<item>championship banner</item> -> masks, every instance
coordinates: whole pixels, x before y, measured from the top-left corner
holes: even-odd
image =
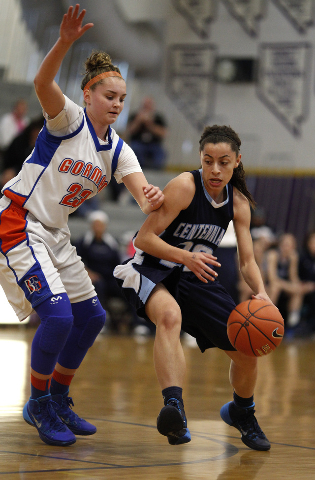
[[[301,33],[305,33],[308,27],[312,26],[314,24],[315,10],[315,4],[314,0],[273,0],[274,2],[279,8],[288,18],[296,29]]]
[[[199,130],[203,128],[209,121],[213,114],[214,108],[214,73],[215,54],[216,50],[213,45],[197,44],[181,44],[169,46],[167,65],[166,92],[192,125]]]
[[[204,39],[209,37],[209,26],[210,22],[214,19],[217,5],[217,0],[172,0],[173,6],[179,13],[183,15],[191,29],[200,37]]]
[[[243,28],[249,35],[253,37],[258,35],[258,21],[262,19],[265,14],[266,6],[266,0],[222,0],[233,17],[237,19]]]
[[[259,65],[258,86],[257,90],[258,96],[289,130],[293,135],[297,136],[301,134],[301,123],[306,119],[308,112],[309,83],[311,59],[311,45],[307,43],[278,43],[276,44],[262,44],[260,48],[259,57]]]

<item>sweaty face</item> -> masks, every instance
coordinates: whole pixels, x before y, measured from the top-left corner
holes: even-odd
[[[126,83],[122,78],[116,77],[109,77],[102,80],[102,83],[97,85],[94,90],[89,90],[84,94],[84,98],[88,115],[96,122],[102,125],[110,125],[116,121],[124,106],[124,102],[126,95]]]
[[[206,190],[207,190],[210,195],[217,203],[221,203],[224,199],[224,188],[232,177],[234,168],[238,166],[242,155],[237,155],[231,148],[230,144],[223,142],[221,143],[207,143],[200,154],[202,169],[202,175]]]

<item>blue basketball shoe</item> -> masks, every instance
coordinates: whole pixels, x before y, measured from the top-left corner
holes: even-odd
[[[56,394],[51,397],[53,401],[53,407],[56,413],[62,422],[76,435],[81,435],[85,436],[94,434],[97,430],[95,426],[83,419],[78,416],[72,409],[73,404],[72,398],[68,396],[69,391],[64,394]]]
[[[271,447],[270,443],[260,427],[254,414],[255,412],[254,408],[255,404],[248,408],[241,408],[235,405],[236,404],[232,401],[223,406],[220,411],[220,415],[223,421],[229,425],[234,427],[242,433],[241,439],[246,446],[255,450],[266,451],[270,449]]]
[[[27,423],[36,428],[42,441],[49,445],[62,446],[67,446],[76,442],[76,437],[64,423],[60,419],[57,415],[53,406],[51,395],[48,395],[34,399],[30,398],[23,408],[23,418]]]
[[[187,421],[184,410],[183,405],[178,399],[172,398],[167,401],[167,403],[161,410],[159,415],[157,419],[157,428],[160,434],[167,436],[168,442],[172,445],[177,445],[187,443],[191,441],[191,436],[188,428],[187,427]]]

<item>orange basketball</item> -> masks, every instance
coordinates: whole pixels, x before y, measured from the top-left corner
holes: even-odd
[[[263,356],[269,354],[281,343],[284,333],[284,321],[278,309],[272,304],[264,300],[252,299],[243,302],[236,306],[234,310],[230,314],[227,325],[227,332],[229,340],[235,349],[249,356]]]

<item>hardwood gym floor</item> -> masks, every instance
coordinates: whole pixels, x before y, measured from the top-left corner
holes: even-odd
[[[138,480],[186,480],[190,479],[239,480],[291,479],[310,480],[315,478],[315,339],[284,341],[281,346],[267,357],[259,359],[260,373],[255,397],[257,419],[273,446],[269,452],[257,452],[249,449],[241,441],[238,431],[222,422],[219,413],[221,405],[230,400],[232,393],[228,378],[229,361],[225,354],[216,349],[203,354],[196,348],[183,341],[187,364],[187,379],[184,391],[185,408],[192,437],[191,443],[180,446],[169,446],[166,437],[159,435],[155,427],[157,416],[162,406],[162,398],[155,375],[152,358],[153,338],[100,335],[76,375],[71,390],[76,412],[96,425],[98,430],[94,437],[77,437],[77,442],[69,447],[50,447],[40,440],[35,429],[26,424],[22,417],[22,409],[29,396],[29,370],[30,346],[35,329],[19,326],[0,328],[0,382],[1,386],[0,409],[0,479],[46,480],[79,478],[83,479]]]

